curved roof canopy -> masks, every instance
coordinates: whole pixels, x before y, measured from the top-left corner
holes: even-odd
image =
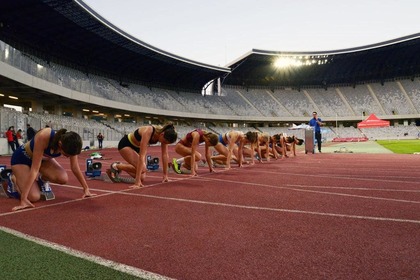
[[[194,61],[163,51],[137,39],[119,29],[99,15],[80,0],[2,0],[0,12],[0,39],[14,47],[24,52],[45,60],[67,65],[82,71],[87,74],[92,73],[111,77],[125,84],[133,82],[153,87],[160,87],[183,91],[200,92],[204,85],[218,77],[222,77],[222,85],[253,87],[290,87],[295,88],[315,86],[326,87],[339,84],[353,85],[372,81],[379,82],[401,77],[412,78],[420,75],[420,33],[368,46],[332,51],[306,52],[286,52],[259,50],[255,49],[225,67],[218,67]]]
[[[91,73],[108,76],[118,80],[122,83],[134,82],[155,87],[162,87],[171,89],[201,92],[206,83],[230,72],[228,68],[214,66],[190,60],[164,51],[147,44],[135,38],[114,26],[81,1],[69,0],[27,0],[23,1],[9,0],[2,0],[0,11],[0,39],[19,50],[45,60],[47,63],[52,61],[73,67],[82,71],[87,74]]]
[[[256,87],[261,86],[274,88],[279,87],[289,87],[296,88],[314,86],[326,87],[330,85],[345,84],[353,85],[370,81],[381,82],[399,77],[412,78],[420,75],[420,33],[376,44],[355,48],[332,51],[308,52],[285,52],[267,51],[254,49],[249,53],[228,65],[233,70],[223,81],[223,85],[239,85],[247,87]]]

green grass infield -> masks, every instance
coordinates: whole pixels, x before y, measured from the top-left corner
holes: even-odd
[[[409,154],[420,153],[420,140],[416,139],[412,140],[377,140],[377,143],[395,153],[400,154]]]

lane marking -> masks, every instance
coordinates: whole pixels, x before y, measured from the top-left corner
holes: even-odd
[[[306,192],[324,194],[342,196],[355,197],[359,198],[370,199],[390,201],[420,204],[420,201],[415,201],[398,199],[378,197],[372,196],[366,196],[349,194],[332,192],[310,190],[299,188],[295,188],[304,185],[285,184],[285,186],[277,186],[265,184],[257,183],[241,182],[230,180],[221,179],[215,178],[208,178],[212,181],[216,181],[225,182],[233,184],[247,185],[252,186],[256,186],[272,188],[277,189],[285,189],[297,191],[302,192]],[[416,190],[412,191],[415,192],[419,192]]]
[[[371,178],[349,177],[348,175],[344,175],[324,174],[311,174],[299,173],[279,172],[275,171],[259,170],[254,170],[258,173],[263,173],[281,175],[286,175],[291,176],[289,175],[299,176],[310,177],[329,178],[346,179],[356,181],[354,180],[363,181],[371,181],[384,182],[403,183],[412,184],[416,184],[420,185],[420,178],[420,177],[409,177],[415,179],[419,178],[419,180],[415,181],[411,181],[391,180],[381,179]]]
[[[287,209],[264,207],[223,203],[195,200],[160,196],[132,193],[123,193],[124,195],[137,196],[157,199],[191,203],[201,204],[215,206],[219,206],[235,208],[253,210],[260,210],[276,212],[282,212],[300,214],[306,214],[322,216],[326,216],[335,217],[356,219],[371,220],[379,221],[398,222],[420,224],[420,220],[389,218],[370,216],[353,215],[332,213],[320,212],[299,210],[293,209]]]
[[[1,230],[14,236],[33,242],[42,246],[50,248],[54,250],[62,252],[66,254],[92,262],[100,265],[106,267],[140,278],[154,280],[168,280],[174,278],[169,278],[165,276],[144,270],[131,266],[116,262],[97,256],[93,255],[77,250],[68,247],[52,242],[23,233],[12,229],[0,226],[0,230]]]
[[[95,194],[94,196],[83,198],[73,199],[66,201],[56,203],[52,202],[51,203],[31,208],[28,208],[17,211],[13,211],[2,213],[0,213],[0,217],[15,214],[17,214],[29,211],[36,211],[37,209],[41,209],[51,207],[77,202],[84,200],[93,199],[100,197],[116,194],[123,193],[135,190],[135,189],[128,188],[114,191],[110,190],[107,190],[92,188],[89,189],[93,192],[103,192],[103,194]],[[62,187],[76,189],[83,189],[82,187],[73,185],[63,184],[57,184],[51,183],[52,186]],[[161,182],[146,186],[140,189],[144,189],[164,184],[168,182],[163,183]],[[180,181],[187,180],[193,177],[184,177],[174,181]]]
[[[418,220],[400,219],[364,216],[341,214],[307,211],[292,209],[281,209],[253,206],[229,204],[177,198],[152,195],[140,194],[133,193],[131,188],[115,191],[95,189],[90,190],[104,192],[105,194],[96,195],[88,198],[81,198],[58,203],[53,203],[46,205],[25,209],[15,212],[7,212],[0,215],[0,217],[17,213],[61,205],[79,201],[86,199],[92,199],[113,194],[119,194],[137,196],[167,200],[171,200],[183,202],[187,202],[214,205],[234,207],[247,209],[276,211],[285,212],[317,215],[337,217],[343,217],[361,219],[387,221],[403,222],[416,223],[420,223]],[[243,182],[207,177],[207,176],[213,173],[208,173],[203,175],[194,177],[188,176],[184,176],[177,181],[190,180],[197,181],[201,181],[204,179],[210,181],[216,181],[239,184],[246,185],[267,187],[271,188],[286,189],[297,191],[342,196],[354,197],[366,199],[382,200],[389,201],[409,203],[420,203],[419,201],[410,201],[406,200],[385,198],[369,196],[365,196],[337,193],[301,189],[301,185],[286,184],[286,187],[282,186],[275,186],[266,184]],[[160,182],[146,186],[141,189],[150,188],[158,185],[167,184]],[[62,186],[70,188],[81,189],[81,187],[70,185],[56,185],[58,186]]]
[[[320,186],[310,185],[300,185],[288,184],[288,185],[293,187],[312,188],[316,188],[323,189],[321,188],[330,189],[334,189],[353,190],[374,191],[391,192],[401,192],[416,193],[420,193],[420,188],[419,190],[409,189],[394,189],[376,188],[356,187],[346,187],[330,186],[326,186],[318,185]]]

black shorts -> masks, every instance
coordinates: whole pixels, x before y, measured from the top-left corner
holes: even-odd
[[[119,142],[118,146],[118,150],[120,150],[126,147],[129,147],[138,153],[140,152],[140,148],[139,148],[135,146],[129,141],[128,136],[129,135],[125,135]]]

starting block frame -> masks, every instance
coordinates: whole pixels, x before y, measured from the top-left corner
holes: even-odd
[[[101,173],[102,173],[101,169],[102,167],[102,163],[98,162],[93,163],[93,159],[89,158],[87,159],[86,160],[86,168],[85,175],[90,178],[101,177]]]
[[[154,158],[153,159],[151,155],[147,155],[146,160],[146,166],[147,170],[154,171],[159,169],[159,158],[156,157]]]
[[[55,196],[53,192],[51,191],[41,191],[41,200],[46,201],[50,200],[54,200],[55,198]]]

